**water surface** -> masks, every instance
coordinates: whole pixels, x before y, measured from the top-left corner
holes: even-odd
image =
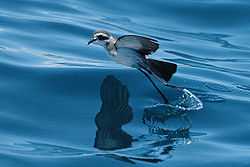
[[[250,166],[250,115],[249,111],[250,105],[250,28],[250,3],[242,0],[206,0],[202,1],[192,0],[181,1],[165,0],[119,1],[61,0],[60,2],[47,0],[1,0],[0,5],[0,158],[1,165],[14,167],[41,166],[147,166],[234,166],[245,167]],[[159,41],[160,49],[151,57],[178,64],[178,69],[169,84],[180,87],[182,91],[160,85],[173,105],[198,108],[185,111],[163,105],[161,99],[150,83],[140,72],[117,64],[108,57],[102,48],[95,46],[88,47],[87,42],[95,29],[106,29],[118,36],[126,34],[137,34],[150,37]],[[203,108],[198,104],[201,100]]]

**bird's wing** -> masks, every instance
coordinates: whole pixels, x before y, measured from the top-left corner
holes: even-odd
[[[134,35],[125,35],[118,38],[115,44],[116,48],[122,47],[125,48],[130,48],[135,50],[143,55],[148,55],[156,51],[159,47],[159,45],[156,40],[150,38]]]

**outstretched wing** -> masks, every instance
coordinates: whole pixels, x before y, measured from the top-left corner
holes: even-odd
[[[137,51],[143,55],[148,55],[156,51],[159,47],[159,45],[156,40],[150,38],[134,35],[125,35],[118,38],[115,44],[116,48],[129,48],[133,49]]]

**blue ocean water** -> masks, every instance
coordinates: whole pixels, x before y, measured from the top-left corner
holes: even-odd
[[[104,1],[96,0],[62,0],[58,1],[44,0],[0,0],[0,162],[1,166],[21,167],[90,166],[181,166],[186,167],[203,166],[229,166],[246,167],[250,166],[250,30],[250,2],[242,0],[187,0],[183,1],[165,0],[118,1],[108,0]],[[160,97],[140,72],[115,63],[108,57],[103,49],[94,45],[89,47],[87,43],[92,33],[98,29],[108,30],[118,36],[126,34],[136,34],[150,37],[159,41],[161,48],[151,57],[178,64],[177,71],[169,83],[182,89],[160,86],[172,103],[172,106],[162,105]]]

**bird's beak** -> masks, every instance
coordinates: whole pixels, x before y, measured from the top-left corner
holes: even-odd
[[[88,42],[88,46],[89,45],[98,39],[94,38],[92,39]]]

